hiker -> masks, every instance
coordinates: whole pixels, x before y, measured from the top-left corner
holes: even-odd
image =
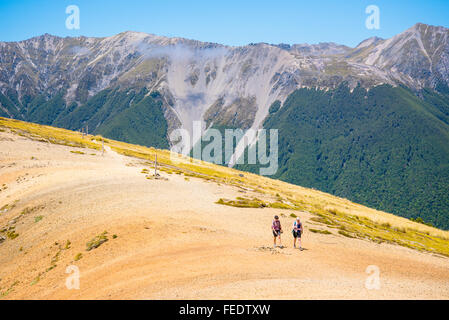
[[[274,218],[272,225],[272,230],[274,238],[274,248],[276,248],[276,239],[279,238],[279,247],[282,247],[281,238],[282,229],[280,221],[278,216],[276,215]]]
[[[303,227],[299,217],[298,218],[297,216],[296,221],[294,221],[292,233],[293,233],[294,241],[294,248],[296,248],[296,241],[298,238],[299,245],[299,249],[302,250],[301,240],[301,236],[303,232]]]

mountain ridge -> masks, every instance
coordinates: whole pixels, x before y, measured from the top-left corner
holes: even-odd
[[[381,69],[388,67],[393,70],[391,66],[375,62],[376,52],[380,50],[379,45],[398,37],[417,32],[426,34],[430,27],[431,33],[444,33],[447,47],[447,29],[443,27],[428,26],[419,23],[394,37],[386,40],[378,39],[376,47],[371,44],[363,48],[364,52],[368,49],[375,50],[360,56],[360,44],[354,48],[329,42],[314,44],[290,44],[287,50],[285,46],[264,43],[250,44],[243,46],[229,46],[177,37],[172,38],[134,31],[126,31],[110,37],[60,37],[46,34],[17,42],[0,42],[3,55],[7,54],[8,46],[16,50],[17,59],[14,71],[22,75],[21,71],[31,73],[36,77],[36,65],[43,67],[60,59],[73,58],[71,69],[73,73],[70,86],[59,79],[59,83],[42,73],[41,80],[24,77],[7,81],[12,75],[11,67],[5,63],[6,57],[2,57],[0,90],[4,93],[8,89],[16,92],[20,101],[30,90],[31,83],[41,90],[49,90],[51,94],[55,94],[50,85],[57,90],[63,88],[68,90],[65,99],[69,102],[74,101],[81,102],[109,86],[117,85],[114,81],[126,87],[139,86],[154,87],[150,78],[140,83],[125,83],[118,78],[139,65],[142,59],[147,61],[150,57],[170,55],[170,50],[152,53],[162,46],[186,46],[197,51],[203,49],[223,49],[220,55],[242,51],[247,53],[253,48],[275,50],[274,54],[286,62],[283,69],[277,71],[281,74],[286,73],[292,78],[285,93],[278,95],[281,101],[297,87],[317,87],[326,88],[335,87],[337,83],[331,77],[339,77],[338,83],[346,79],[350,81],[350,86],[355,87],[357,83],[368,87],[385,83],[396,85],[401,83],[416,89],[428,86],[435,87],[435,78],[429,83],[411,80],[400,73],[392,74]],[[114,68],[94,70],[97,62],[107,63],[109,61],[117,62],[119,55],[127,52],[130,51],[122,68]],[[99,79],[92,79],[88,85],[89,93],[82,92],[86,76],[82,70],[83,66],[89,71],[97,71]],[[335,60],[335,55],[343,55],[350,58],[345,63],[340,59]],[[448,85],[447,70],[442,80]],[[43,53],[47,56],[45,60],[39,59]],[[321,73],[329,75],[320,80]],[[290,53],[287,57],[278,50]],[[326,57],[326,61],[320,60],[319,57]],[[335,64],[344,66],[336,69]],[[88,58],[88,64],[81,63]],[[51,70],[57,73],[65,70]],[[365,76],[367,71],[370,71],[369,77]],[[113,59],[106,56],[113,54]],[[277,81],[272,77],[269,81]],[[424,49],[425,56],[429,56]],[[408,71],[404,66],[403,71]]]

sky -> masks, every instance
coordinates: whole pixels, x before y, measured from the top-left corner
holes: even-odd
[[[434,25],[449,27],[449,0],[429,0],[425,1],[407,0],[327,0],[323,1],[283,0],[246,0],[230,0],[220,1],[186,0],[182,1],[166,0],[123,0],[119,1],[107,0],[0,0],[0,41],[18,41],[47,33],[59,36],[91,36],[100,37],[109,36],[125,31],[138,31],[172,37],[181,37],[236,46],[262,42],[278,44],[333,42],[353,47],[365,39],[374,36],[389,38],[409,28],[418,22]],[[76,5],[79,9],[79,29],[67,29],[66,24],[67,15],[66,8],[70,5]],[[372,12],[368,14],[364,11],[370,4],[379,7],[379,28],[368,29],[365,22]]]

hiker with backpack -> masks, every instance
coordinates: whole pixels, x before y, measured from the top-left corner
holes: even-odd
[[[276,239],[279,238],[279,247],[282,247],[281,238],[282,229],[280,221],[278,216],[276,215],[274,218],[272,225],[272,231],[274,238],[274,248],[276,248]]]
[[[303,226],[301,222],[299,217],[297,217],[296,220],[293,225],[293,229],[292,231],[294,239],[294,248],[296,248],[296,242],[298,238],[299,245],[299,249],[302,250],[301,240],[301,236],[303,232]]]

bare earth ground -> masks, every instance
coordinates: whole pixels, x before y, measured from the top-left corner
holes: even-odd
[[[303,239],[305,251],[293,250],[292,245],[291,225],[293,220],[285,210],[238,208],[214,204],[221,197],[232,199],[243,195],[236,188],[194,178],[187,180],[181,175],[161,173],[168,181],[146,179],[141,170],[145,167],[140,160],[118,155],[109,150],[103,157],[98,151],[79,149],[87,154],[72,154],[73,148],[32,141],[6,133],[0,133],[0,186],[5,184],[8,188],[0,192],[0,207],[18,200],[14,209],[0,214],[0,227],[5,226],[25,208],[45,206],[25,215],[16,223],[17,238],[0,242],[0,299],[449,299],[449,259],[397,246],[310,232],[309,213],[300,214],[306,227]],[[281,219],[284,228],[283,241],[287,248],[273,250],[270,228],[273,215],[282,213],[287,215]],[[365,271],[370,264],[380,268],[380,290],[369,290],[364,287],[368,275]],[[65,285],[68,265],[76,265],[80,271],[80,290],[68,290]],[[109,241],[91,251],[86,251],[86,242],[107,230]],[[78,252],[84,256],[78,261],[73,261]],[[50,270],[52,258],[57,266]],[[35,222],[36,216],[42,216],[42,220]],[[68,239],[71,245],[63,247]]]

